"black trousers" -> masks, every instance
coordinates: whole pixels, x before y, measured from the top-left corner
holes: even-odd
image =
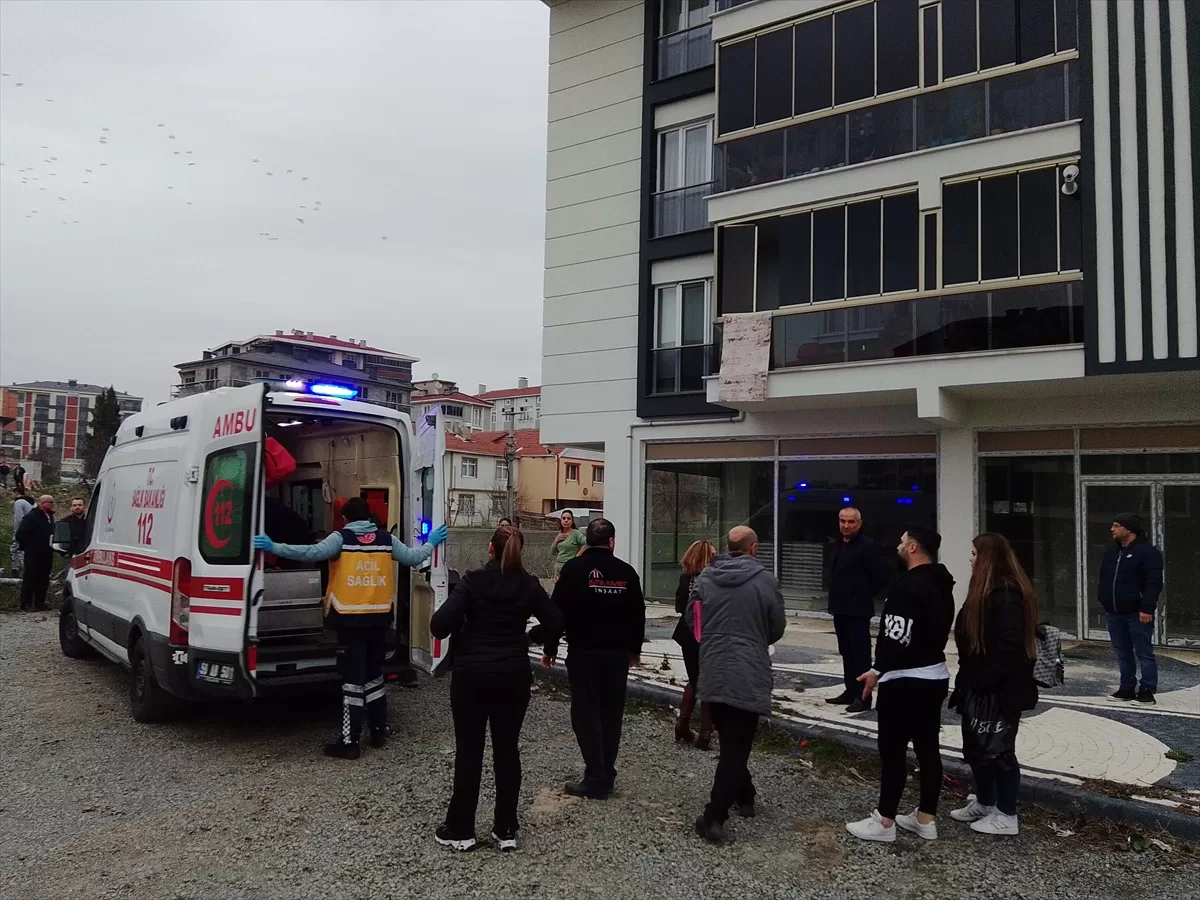
[[[464,839],[475,834],[475,821],[481,780],[486,733],[490,725],[496,792],[496,801],[493,820],[496,833],[500,835],[510,834],[518,828],[517,811],[522,775],[519,745],[519,736],[530,699],[531,672],[527,668],[511,674],[488,674],[454,672],[451,685],[451,706],[455,729],[456,753],[453,793],[446,816],[446,823],[454,837]]]
[[[47,600],[47,596],[51,574],[53,557],[49,555],[35,555],[26,552],[20,595],[20,605],[22,609],[45,609]]]
[[[342,682],[342,714],[339,738],[343,744],[359,743],[364,717],[368,718],[372,729],[384,728],[387,723],[386,686],[381,672],[386,650],[386,628],[342,627],[338,626],[337,668]]]
[[[706,822],[724,823],[733,804],[748,806],[754,803],[756,792],[748,766],[759,718],[758,714],[720,703],[712,703],[711,708],[712,719],[720,737],[719,748],[720,754],[709,801],[704,814]]]
[[[569,654],[566,661],[571,697],[571,721],[585,765],[584,781],[592,789],[611,792],[616,776],[615,764],[620,746],[630,656],[627,652],[589,651],[576,651]]]
[[[936,815],[943,777],[943,769],[939,746],[939,736],[942,708],[948,692],[948,680],[933,680],[903,678],[878,685],[878,735],[877,742],[881,767],[881,784],[878,811],[885,818],[895,819],[907,779],[907,748],[911,741],[920,768],[920,811],[930,815]]]
[[[833,618],[839,653],[843,662],[843,673],[846,690],[861,696],[862,686],[856,679],[871,668],[872,660],[870,625],[870,617],[835,614]]]

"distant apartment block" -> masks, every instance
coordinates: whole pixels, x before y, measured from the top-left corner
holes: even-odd
[[[77,470],[82,462],[82,458],[96,399],[107,387],[70,380],[65,381],[38,381],[14,384],[0,388],[0,418],[11,419],[0,431],[0,458],[27,458],[46,450],[61,455],[62,465],[66,470]],[[143,399],[118,391],[117,397],[123,415],[141,411]]]

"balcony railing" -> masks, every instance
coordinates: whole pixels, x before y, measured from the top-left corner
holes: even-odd
[[[654,238],[700,230],[708,229],[707,203],[706,199],[712,191],[712,181],[674,190],[657,193],[653,198],[654,205],[653,232]]]
[[[719,344],[715,343],[657,350],[653,351],[653,367],[651,392],[656,395],[700,392],[704,390],[704,378],[719,371]]]
[[[753,0],[717,0],[716,6],[716,10],[721,11],[733,8],[749,2],[753,2]]]
[[[715,194],[932,148],[1071,120],[1080,116],[1078,67],[1072,61],[945,88],[714,145]]]
[[[175,399],[205,392],[222,387],[241,387],[253,382],[249,380],[233,379],[214,379],[180,384],[172,390],[172,398]]]
[[[930,297],[842,309],[824,308],[775,317],[773,324],[771,367],[776,369],[838,363],[1070,344],[1083,341],[1082,282],[1072,281]]]
[[[656,80],[662,80],[709,66],[714,65],[714,45],[712,41],[710,24],[706,22],[704,24],[682,31],[660,37],[657,42],[657,59]]]

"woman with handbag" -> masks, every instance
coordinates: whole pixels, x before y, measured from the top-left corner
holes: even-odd
[[[518,796],[522,777],[518,741],[529,701],[532,681],[526,627],[529,617],[538,618],[545,641],[557,643],[563,629],[563,619],[536,577],[525,572],[522,563],[523,534],[510,526],[500,526],[489,542],[489,562],[482,568],[465,574],[445,603],[431,616],[430,631],[435,638],[453,637],[453,671],[450,691],[456,743],[454,788],[444,824],[436,828],[437,843],[462,852],[476,848],[475,821],[487,728],[491,728],[496,788],[496,801],[492,837],[502,851],[516,850]]]
[[[1035,708],[1039,696],[1034,678],[1034,663],[1037,656],[1037,597],[1008,540],[1000,534],[984,533],[974,538],[971,559],[972,572],[967,598],[956,620],[955,633],[960,664],[950,705],[963,715],[963,755],[973,771],[976,795],[967,807],[950,812],[955,821],[970,822],[974,832],[995,835],[1018,835],[1017,798],[1021,775],[1014,751],[1021,712]]]
[[[701,722],[699,735],[694,737],[690,727],[691,718],[696,704],[696,689],[699,673],[699,643],[686,621],[686,611],[696,578],[718,553],[714,545],[706,541],[697,541],[692,543],[681,560],[682,571],[677,589],[675,607],[680,616],[672,638],[680,646],[688,681],[684,691],[675,725],[675,741],[680,742],[694,742],[698,749],[707,750],[711,745],[713,726],[709,704],[701,703]]]

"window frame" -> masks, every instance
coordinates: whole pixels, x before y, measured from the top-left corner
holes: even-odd
[[[494,479],[498,482],[502,480],[506,483],[509,479],[510,471],[509,461],[505,458],[497,458],[495,461]]]
[[[581,467],[579,463],[569,463],[564,463],[564,480],[567,482],[579,483],[581,479]],[[572,470],[574,473],[574,477],[572,477]]]
[[[714,117],[706,118],[676,125],[656,131],[656,194],[664,194],[710,184],[713,180],[713,163]],[[701,128],[705,129],[707,150],[706,159],[707,176],[704,180],[693,183],[686,182],[687,161],[686,156],[686,133]],[[679,186],[672,188],[664,188],[664,138],[670,135],[677,135],[678,151],[677,174],[679,178]]]
[[[711,16],[716,10],[716,0],[706,0],[706,13],[703,17],[703,21],[695,24],[685,24],[684,27],[671,31],[666,31],[666,15],[667,3],[661,1],[659,5],[658,28],[658,38],[682,33],[709,23]],[[684,19],[685,23],[690,20],[690,11],[687,7],[689,0],[680,0],[684,7]]]
[[[592,485],[602,485],[604,482],[604,465],[592,465]]]
[[[653,331],[653,341],[652,350],[676,350],[684,347],[707,346],[713,344],[714,314],[713,278],[701,279],[692,279],[654,286]],[[705,290],[704,324],[705,328],[705,340],[701,343],[684,344],[682,340],[683,332],[683,291],[684,287],[703,283]],[[662,346],[661,323],[661,314],[662,296],[665,291],[673,291],[677,311],[675,333],[676,344],[670,346]]]
[[[460,461],[460,477],[465,478],[478,478],[478,457],[463,456]]]
[[[250,539],[252,531],[259,448],[258,442],[247,442],[214,450],[206,455],[202,466],[200,483],[206,495],[213,487],[209,484],[210,468],[217,458],[240,453],[245,453],[244,483],[240,495],[242,525],[240,535],[236,535],[239,545],[236,557],[211,556],[205,546],[207,508],[201,503],[198,512],[199,530],[198,551],[203,561],[211,565],[249,565],[253,557],[253,552]]]

